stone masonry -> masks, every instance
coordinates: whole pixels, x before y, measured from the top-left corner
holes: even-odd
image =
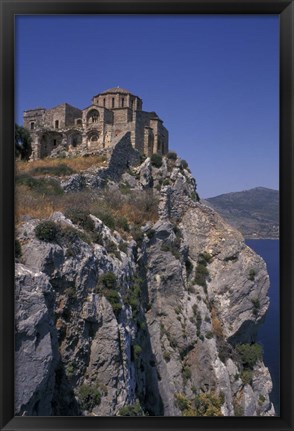
[[[132,146],[142,154],[150,156],[154,153],[164,154],[168,153],[168,132],[162,121],[155,112],[146,112],[142,110],[142,100],[123,88],[115,87],[98,94],[92,98],[92,105],[81,110],[65,103],[59,105],[51,109],[39,108],[24,111],[24,125],[30,132],[32,139],[32,152],[31,159],[38,159],[54,155],[64,151],[70,154],[89,153],[95,153],[112,146],[115,138],[126,132],[130,132]]]

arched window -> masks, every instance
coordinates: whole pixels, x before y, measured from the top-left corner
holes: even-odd
[[[98,131],[94,131],[88,135],[88,138],[89,142],[94,143],[98,141],[99,137],[99,133]]]
[[[55,120],[55,128],[58,129],[59,127],[59,120]]]
[[[112,98],[112,108],[114,108],[115,104],[115,98]]]
[[[124,105],[124,97],[122,97],[121,102],[121,106],[123,109]]]
[[[30,125],[30,130],[34,130],[35,126],[35,122],[31,122]]]
[[[82,126],[82,119],[77,119],[76,122],[77,126]]]
[[[93,123],[97,123],[98,121],[99,116],[99,112],[95,109],[93,109],[89,111],[87,115],[87,120],[89,124]]]

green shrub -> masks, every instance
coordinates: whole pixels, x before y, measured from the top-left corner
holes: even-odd
[[[184,383],[186,383],[191,377],[191,371],[189,367],[185,366],[184,366],[182,370],[182,375]]]
[[[138,277],[135,277],[130,284],[129,290],[126,294],[124,299],[126,304],[131,306],[132,310],[135,315],[139,313],[140,307],[140,297],[142,284],[142,280]]]
[[[161,244],[161,250],[164,252],[169,252],[173,254],[176,259],[180,259],[181,257],[181,253],[179,251],[178,246],[174,243],[166,243],[168,242]]]
[[[266,398],[263,394],[260,394],[259,397],[259,404],[261,405],[265,402]]]
[[[201,263],[205,265],[205,263],[208,264],[210,263],[212,259],[212,255],[209,253],[205,251],[204,252],[199,254],[198,261],[200,263]]]
[[[193,269],[193,265],[191,261],[189,259],[189,258],[185,261],[185,265],[188,277],[190,275]]]
[[[252,305],[253,303],[254,308],[259,309],[260,309],[260,302],[258,298],[253,298],[252,300],[251,298]]]
[[[251,384],[252,382],[252,376],[253,378],[252,370],[251,370],[246,369],[242,371],[240,376],[242,381],[244,385],[247,384]]]
[[[207,269],[205,264],[203,263],[198,263],[196,269],[195,282],[196,284],[205,288],[207,287],[207,281],[209,277],[209,272]]]
[[[109,213],[108,212],[98,211],[100,212],[96,212],[94,215],[98,218],[108,227],[113,230],[114,230],[116,225],[115,224],[115,220],[113,216]]]
[[[36,226],[35,231],[36,238],[42,241],[49,242],[55,242],[57,239],[58,233],[60,232],[60,228],[52,221],[43,221]]]
[[[117,218],[116,219],[116,223],[114,223],[118,226],[117,227],[122,229],[126,232],[129,232],[130,230],[130,229],[127,219],[124,217],[119,217]]]
[[[199,198],[196,192],[193,191],[190,196],[191,199],[195,202],[199,201]]]
[[[108,300],[112,307],[114,313],[116,317],[118,316],[122,308],[122,306],[120,302],[120,297],[118,292],[114,290],[107,289],[103,289],[102,293],[101,291],[99,292],[103,294],[107,300]]]
[[[43,166],[37,167],[31,170],[30,173],[32,175],[44,175],[48,174],[49,175],[64,176],[72,174],[76,172],[71,168],[68,166],[64,164],[59,164],[61,165],[53,166]]]
[[[68,377],[72,377],[72,376],[74,372],[74,367],[72,363],[68,363],[68,365],[66,367],[66,373]]]
[[[182,160],[181,163],[181,165],[183,169],[187,169],[188,168],[188,164],[186,160]]]
[[[190,403],[189,401],[184,394],[179,393],[175,393],[176,403],[176,404],[181,411],[183,411],[189,408],[190,408]]]
[[[262,360],[263,354],[262,346],[256,343],[252,343],[254,344],[240,344],[236,346],[236,350],[239,355],[242,365],[246,368],[252,369],[257,362],[257,361]]]
[[[18,239],[15,239],[15,258],[18,259],[22,256],[22,250],[20,242]]]
[[[254,281],[255,280],[256,272],[254,269],[250,269],[248,278],[250,281]]]
[[[135,359],[137,359],[142,352],[142,349],[140,345],[136,344],[135,343],[132,347],[134,358]]]
[[[27,174],[20,174],[16,176],[16,184],[25,186],[29,188],[33,191],[39,194],[46,195],[60,195],[64,193],[58,181],[54,179],[50,178],[34,178]]]
[[[93,232],[95,229],[95,224],[94,222],[87,211],[79,209],[73,209],[75,208],[68,210],[65,212],[65,217],[69,219],[75,224],[88,231]]]
[[[151,163],[154,167],[159,168],[162,166],[162,156],[159,154],[154,153],[153,155],[152,153],[151,159]]]
[[[171,356],[170,352],[165,350],[163,353],[163,357],[166,362],[169,362],[171,357]]]
[[[101,289],[105,289],[103,288],[110,289],[116,289],[117,287],[117,282],[115,274],[112,272],[106,272],[100,276],[98,284]]]
[[[168,152],[166,156],[169,160],[174,160],[174,162],[177,158],[178,157],[176,152],[172,151]]]
[[[134,240],[140,245],[142,242],[144,238],[144,234],[140,228],[136,226],[131,230],[131,234],[132,234]]]
[[[121,312],[122,306],[120,300],[120,296],[117,290],[118,288],[116,277],[113,272],[108,272],[101,275],[98,282],[95,292],[103,295],[108,300],[112,307],[113,311],[116,316]]]
[[[214,392],[208,392],[206,393],[202,393],[198,395],[196,395],[195,400],[195,406],[197,411],[197,415],[200,416],[222,416],[221,409],[221,407],[224,401],[224,397],[222,393],[218,394]]]
[[[121,408],[118,412],[118,416],[145,416],[143,411],[138,401],[136,403],[132,405],[128,405]]]
[[[74,244],[78,239],[90,244],[93,236],[96,235],[91,233],[91,237],[86,233],[78,231],[77,229],[71,226],[61,226],[57,234],[56,241],[61,245],[68,247],[67,254],[69,256],[75,256],[76,254],[75,248],[75,244]]]
[[[79,399],[81,407],[83,410],[87,410],[91,411],[94,407],[100,404],[102,396],[100,391],[99,390],[99,386],[97,385],[92,386],[87,384],[84,384],[80,387],[79,392]]]

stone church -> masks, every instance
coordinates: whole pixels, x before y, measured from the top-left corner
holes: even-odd
[[[51,109],[39,108],[24,111],[24,125],[30,132],[32,139],[32,152],[31,159],[39,159],[65,151],[71,154],[95,154],[112,145],[113,139],[130,131],[132,146],[148,157],[154,153],[164,154],[168,153],[168,132],[162,121],[155,112],[146,112],[142,110],[142,99],[122,88],[115,87],[98,94],[92,98],[92,105],[82,110],[65,103],[59,105]]]

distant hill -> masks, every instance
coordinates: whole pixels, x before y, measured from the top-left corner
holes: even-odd
[[[279,191],[262,187],[258,187],[249,190],[224,194],[207,199],[203,202],[217,211],[227,222],[241,231],[245,238],[260,238],[264,239],[269,238],[279,238]]]

